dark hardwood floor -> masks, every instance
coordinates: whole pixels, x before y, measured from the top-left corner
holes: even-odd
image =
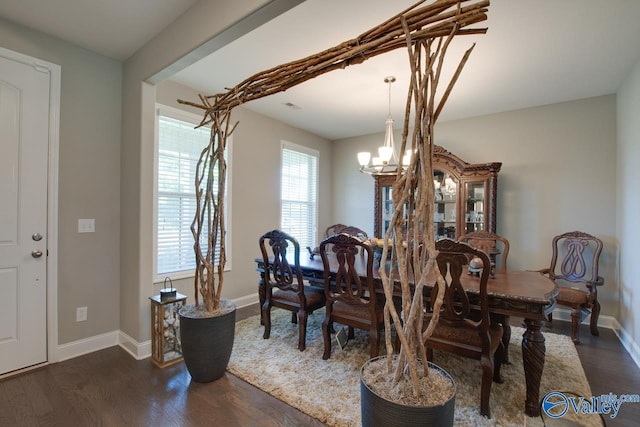
[[[640,370],[612,330],[599,327],[599,337],[591,336],[588,325],[581,325],[580,332],[580,344],[576,346],[579,357],[594,396],[612,393],[619,396],[623,394],[640,394]],[[606,416],[605,421],[607,426],[623,427],[640,426],[640,403],[623,403],[615,419]],[[556,320],[552,322],[547,322],[543,328],[543,334],[545,331],[571,336],[571,323]],[[512,323],[520,326],[517,319],[512,319]]]
[[[162,369],[156,367],[148,360],[136,361],[128,353],[116,346],[9,378],[0,381],[0,426],[245,426],[323,426],[320,422],[307,416],[228,373],[220,380],[207,384],[191,383],[189,375],[182,363]],[[594,395],[613,393],[618,394],[640,394],[640,371],[611,330],[601,329],[601,337],[591,337],[586,327],[581,332],[582,344],[578,346],[578,351]],[[607,426],[636,426],[640,417],[640,403],[625,403],[615,419],[607,419]],[[570,325],[565,322],[555,321],[544,329],[569,335]],[[238,310],[237,320],[258,314],[257,305]]]

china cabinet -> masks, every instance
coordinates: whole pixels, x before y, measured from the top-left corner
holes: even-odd
[[[485,230],[496,233],[496,213],[497,179],[502,163],[470,164],[448,151],[435,145],[433,158],[435,197],[433,223],[436,240],[443,237],[456,238],[460,235],[470,232]],[[395,180],[396,175],[381,175],[375,177],[375,210],[374,227],[376,236],[384,236],[389,225],[394,211],[392,195],[392,185]]]

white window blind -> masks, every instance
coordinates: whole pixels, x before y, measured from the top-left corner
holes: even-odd
[[[157,146],[156,183],[156,279],[171,274],[192,275],[195,267],[195,258],[193,246],[193,236],[190,228],[194,217],[196,208],[195,187],[195,176],[196,166],[202,150],[209,142],[211,128],[205,127],[194,129],[200,118],[160,106],[157,117]],[[204,230],[202,236],[206,246],[206,230]],[[227,252],[227,260],[229,263],[230,251]]]
[[[317,198],[318,164],[319,152],[304,147],[289,143],[283,143],[282,150],[281,189],[281,229],[295,237],[303,249],[308,246],[314,247],[317,234]]]

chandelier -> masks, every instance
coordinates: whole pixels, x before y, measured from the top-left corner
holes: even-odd
[[[394,122],[391,113],[391,84],[397,80],[394,76],[388,76],[383,81],[389,85],[388,106],[388,115],[386,121],[386,128],[384,144],[378,148],[378,156],[372,158],[370,152],[358,152],[357,156],[360,167],[360,172],[373,175],[396,175],[399,166],[398,163],[399,159],[394,147],[393,124]],[[403,169],[406,169],[410,159],[410,150],[407,150],[407,154],[403,157]]]

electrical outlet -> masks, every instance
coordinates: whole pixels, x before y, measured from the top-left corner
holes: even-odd
[[[85,307],[77,307],[76,312],[76,322],[86,321],[87,319],[87,313],[88,309],[85,305]]]
[[[95,232],[95,219],[78,219],[78,233],[91,233]]]

